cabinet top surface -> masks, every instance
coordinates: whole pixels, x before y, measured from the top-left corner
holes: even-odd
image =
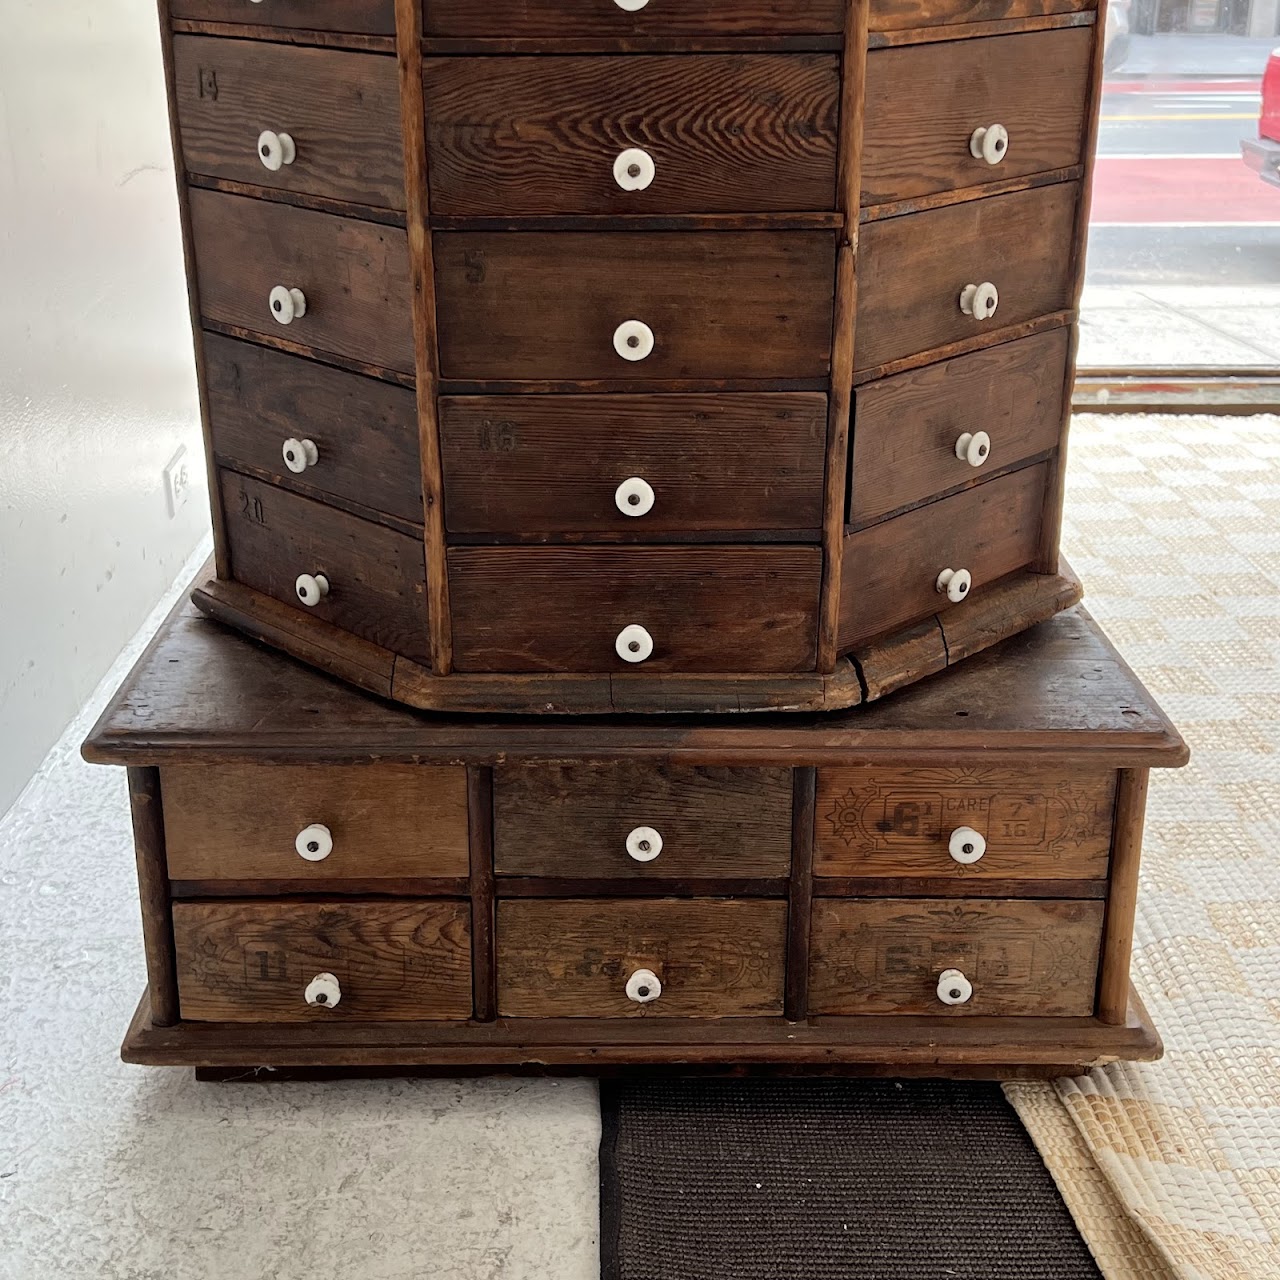
[[[691,764],[826,764],[948,757],[952,764],[993,751],[1063,757],[1104,757],[1118,767],[1176,767],[1186,762],[1187,748],[1175,729],[1090,616],[1078,607],[877,703],[839,713],[595,718],[451,716],[411,711],[358,691],[219,626],[185,603],[166,620],[95,726],[82,750],[89,762],[144,765],[250,760],[258,762],[465,762],[586,757],[678,760]]]

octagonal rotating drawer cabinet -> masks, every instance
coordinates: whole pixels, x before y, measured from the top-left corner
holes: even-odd
[[[1081,588],[1059,559],[1063,461],[1099,85],[1100,29],[1088,0],[856,4],[849,0],[464,3],[460,0],[165,0],[161,3],[215,519],[215,575],[194,593],[201,609],[363,688],[424,709],[539,712],[829,710],[877,698],[1070,606]]]

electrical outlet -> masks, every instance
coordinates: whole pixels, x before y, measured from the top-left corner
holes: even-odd
[[[166,501],[169,518],[175,518],[178,511],[189,501],[192,479],[187,452],[185,445],[180,447],[163,471]]]

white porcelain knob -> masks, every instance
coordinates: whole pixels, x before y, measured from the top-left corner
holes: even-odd
[[[970,150],[973,158],[983,160],[989,165],[997,165],[1005,159],[1008,151],[1009,137],[1007,129],[1002,124],[996,123],[989,126],[976,128],[970,139]]]
[[[626,516],[639,517],[646,515],[653,508],[655,500],[654,490],[643,478],[633,477],[621,482],[615,493],[615,503],[619,511]]]
[[[306,313],[306,297],[300,289],[277,285],[269,293],[269,307],[273,318],[282,325],[289,325],[296,319],[303,317]]]
[[[646,189],[653,183],[656,173],[655,162],[647,152],[639,148],[628,148],[620,153],[616,158],[613,165],[613,175],[618,186],[625,191],[641,191]]]
[[[309,439],[288,438],[284,442],[282,448],[282,457],[288,469],[293,473],[300,474],[318,462],[318,449],[314,442]]]
[[[960,827],[951,833],[948,846],[950,856],[958,863],[968,866],[977,862],[985,855],[987,845],[983,835],[970,827]]]
[[[953,1006],[966,1003],[972,998],[973,990],[972,985],[961,971],[954,969],[948,969],[941,974],[938,981],[937,996],[942,1003]]]
[[[300,574],[295,581],[295,589],[297,596],[301,603],[310,608],[318,605],[323,598],[328,595],[330,588],[327,578],[323,575]]]
[[[339,1004],[341,999],[341,989],[337,977],[328,971],[315,975],[305,989],[305,1000],[308,1005],[331,1008]]]
[[[323,824],[311,824],[299,832],[295,839],[295,849],[299,856],[310,862],[321,862],[333,852],[333,839],[330,829]]]
[[[614,0],[614,3],[622,10],[628,12],[635,12],[644,8],[650,0]]]
[[[989,435],[982,431],[975,433],[964,432],[958,437],[955,446],[956,457],[975,468],[983,466],[989,458],[991,444]]]
[[[652,654],[654,646],[652,636],[644,627],[637,624],[632,624],[622,628],[615,641],[615,649],[619,657],[630,663],[639,663],[648,659]]]
[[[999,304],[999,293],[997,288],[991,281],[980,284],[970,284],[965,287],[960,297],[960,307],[965,314],[979,321],[990,320],[995,314]]]
[[[652,353],[655,343],[653,331],[647,324],[638,320],[627,320],[617,327],[613,336],[613,345],[617,354],[628,361],[640,361],[646,358]]]
[[[626,848],[630,857],[637,862],[646,863],[654,861],[661,853],[663,846],[662,836],[655,828],[642,826],[631,830],[626,839]]]
[[[959,603],[966,598],[972,585],[972,580],[970,572],[964,569],[955,570],[948,568],[941,571],[936,581],[936,590],[940,593],[945,593],[951,603]]]
[[[293,138],[287,133],[277,133],[266,129],[258,137],[257,152],[263,166],[272,173],[278,171],[285,165],[292,165],[296,158],[296,148]]]
[[[657,1000],[662,994],[662,984],[656,974],[646,968],[633,973],[627,981],[625,990],[629,999],[641,1005]]]

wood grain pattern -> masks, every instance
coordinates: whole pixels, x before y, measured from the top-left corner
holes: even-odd
[[[995,182],[1075,165],[1081,160],[1083,122],[1094,33],[1092,28],[1071,28],[949,43],[872,51],[867,59],[865,144],[862,159],[861,204],[869,206]],[[1009,130],[1009,144],[1003,160],[995,166],[971,154],[969,143],[973,130],[998,122]]]
[[[1071,183],[1001,196],[868,224],[860,235],[856,368],[866,369],[1065,309],[1070,305],[1068,246],[1071,242],[1079,184]],[[993,281],[1001,294],[996,318],[982,323],[962,311],[958,301],[966,285]]]
[[[306,344],[317,349],[411,374],[415,370],[406,233],[400,229],[197,188],[189,194],[202,313],[206,319]],[[306,314],[286,327],[279,324],[270,313],[267,298],[275,285],[301,289],[307,300]]]
[[[872,8],[870,27],[873,32],[901,31],[916,28],[928,28],[954,24],[968,24],[1029,18],[1049,14],[1072,13],[1088,8],[1093,0],[878,0]]]
[[[851,535],[845,544],[839,637],[841,651],[901,626],[953,607],[936,585],[939,573],[946,568],[969,570],[973,583],[970,600],[986,585],[1027,564],[1035,557],[1047,469],[1041,462]]]
[[[159,772],[153,768],[129,768],[128,787],[142,920],[143,941],[152,1018],[156,1025],[171,1025],[178,1021],[179,1010],[173,930],[169,897],[165,825],[163,819]]]
[[[786,876],[791,856],[792,775],[789,769],[744,770],[715,768],[674,768],[585,762],[531,767],[505,766],[496,770],[494,804],[494,862],[500,876],[621,877],[638,881],[668,878]],[[636,862],[627,854],[627,834],[641,826],[656,828],[662,839],[661,853],[651,862]]]
[[[655,532],[815,530],[821,526],[826,397],[819,394],[723,394],[695,396],[618,395],[445,397],[440,402],[447,527],[454,533],[541,534],[614,534],[641,540]],[[614,499],[618,484],[631,477],[643,477],[655,490],[655,506],[640,518],[622,515]]]
[[[247,477],[223,471],[219,488],[225,515],[233,579],[353,634],[424,663],[430,663],[422,542]],[[295,581],[300,574],[325,575],[330,591],[314,608],[305,608],[296,596]]]
[[[990,472],[1057,447],[1068,342],[1067,331],[1057,330],[915,370],[860,387],[856,394],[849,523],[860,526],[960,486],[985,480]],[[992,438],[988,462],[976,470],[955,454],[959,435],[984,431]]]
[[[816,833],[816,872],[819,876],[956,878],[977,889],[983,880],[1024,877],[1041,880],[1106,878],[1108,867],[1116,789],[1114,769],[1028,770],[998,764],[956,765],[949,767],[884,769],[871,766],[823,770],[819,772]],[[977,863],[956,864],[947,849],[953,830],[969,826],[987,839],[986,853]]]
[[[618,657],[614,645],[620,630],[633,623],[647,628],[654,641],[653,655],[643,663],[644,672],[770,672],[807,670],[813,667],[820,560],[817,547],[707,547],[697,548],[578,548],[452,549],[449,558],[457,671],[625,672],[636,668]]]
[[[890,900],[826,898],[815,900],[811,965],[811,1011],[822,1015],[925,1014],[966,1018],[993,1015],[1081,1018],[1093,1014],[1104,907],[1100,902],[1037,900]],[[937,997],[938,976],[947,969],[960,970],[974,987],[968,1003],[947,1006]]]
[[[493,771],[489,768],[474,768],[467,769],[467,808],[469,823],[470,890],[472,921],[472,958],[474,1019],[480,1023],[492,1021],[497,1015],[495,943],[495,891],[493,812]]]
[[[434,239],[442,374],[445,378],[798,378],[828,374],[835,239],[827,232],[724,232],[713,235],[692,233],[436,233]],[[649,324],[656,338],[653,354],[641,362],[626,361],[615,352],[612,339],[617,325],[632,318]]]
[[[230,763],[215,769],[185,766],[178,762],[165,768],[162,778],[170,876],[175,879],[289,879],[322,882],[327,880],[466,876],[469,872],[465,769],[444,767],[388,765],[374,767],[282,766],[268,771]],[[333,852],[321,862],[309,862],[296,853],[295,839],[304,828],[321,823],[332,833]]]
[[[834,208],[839,61],[833,55],[704,55],[685,56],[441,58],[427,60],[425,78],[432,209],[442,215],[646,214],[821,210]],[[655,161],[656,177],[645,191],[624,191],[614,179],[614,159],[627,148],[643,148]]]
[[[356,902],[177,902],[173,908],[182,1017],[186,1020],[221,1022],[359,1022],[469,1018],[472,1009],[469,905],[460,901],[369,900]],[[307,1005],[303,993],[314,976],[332,972],[341,986],[341,1002],[327,1007]]]
[[[277,485],[300,486],[422,524],[422,505],[415,398],[412,391],[212,333],[205,335],[205,374],[210,406],[210,431],[215,453],[224,459],[266,472]],[[301,436],[315,442],[320,460],[298,476],[283,464],[283,441]]]
[[[394,61],[386,57],[330,50],[283,47],[259,42],[180,36],[174,38],[176,103],[187,170],[281,191],[300,192],[396,210],[405,206],[398,91]],[[294,139],[297,159],[273,172],[264,166],[258,152],[258,137],[263,130],[288,133]]]
[[[340,32],[391,35],[394,31],[393,0],[264,0],[260,3],[251,3],[247,0],[171,0],[171,11],[175,18],[187,20],[263,24],[270,26]]]
[[[593,1018],[738,1017],[782,1014],[787,904],[781,901],[677,900],[641,901],[508,901],[498,903],[498,984],[500,1016]],[[654,971],[662,985],[662,996],[646,1005],[632,1002],[624,990],[629,976],[639,968]]]
[[[1116,1025],[1124,1020],[1134,935],[1142,844],[1149,787],[1149,769],[1124,769],[1119,774],[1111,882],[1102,947],[1102,957],[1098,996],[1098,1016],[1104,1023]]]
[[[808,1017],[809,978],[808,958],[810,949],[814,884],[814,855],[816,771],[811,768],[793,770],[792,845],[791,873],[788,885],[787,950],[784,1015],[791,1022],[802,1022]]]

